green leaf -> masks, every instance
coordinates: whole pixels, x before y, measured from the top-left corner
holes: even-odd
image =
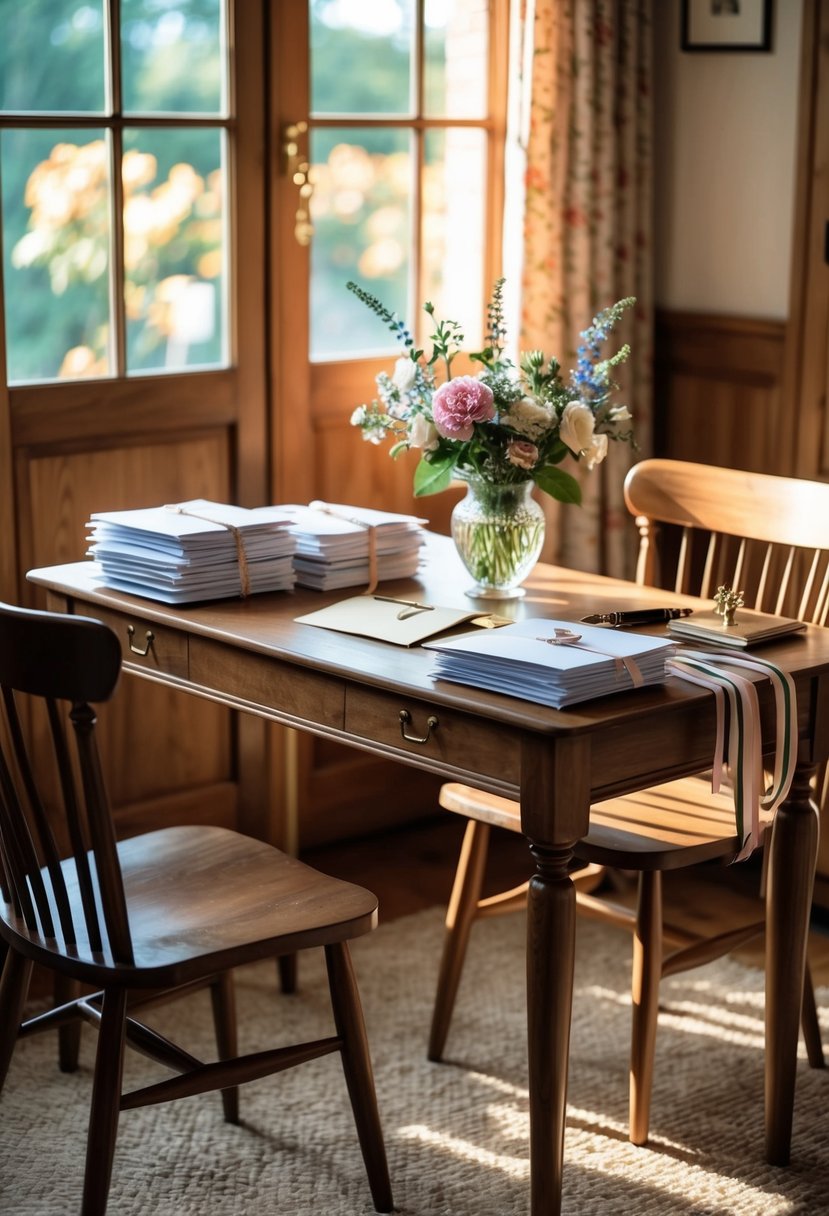
[[[570,455],[570,450],[560,439],[556,439],[555,442],[545,449],[545,460],[551,464],[557,464],[567,456]]]
[[[534,474],[534,481],[540,489],[558,501],[580,505],[582,500],[581,488],[578,482],[573,476],[558,468],[548,466]]]
[[[422,458],[416,468],[414,475],[414,488],[415,496],[419,497],[441,492],[448,488],[451,482],[453,470],[456,458],[452,455],[431,461]]]

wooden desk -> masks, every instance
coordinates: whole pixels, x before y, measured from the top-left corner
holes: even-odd
[[[714,744],[714,706],[710,693],[678,680],[559,711],[429,678],[432,656],[421,648],[405,649],[295,623],[294,617],[349,594],[300,591],[177,609],[100,587],[88,562],[30,572],[29,579],[49,592],[49,606],[106,620],[122,639],[126,671],[496,793],[520,799],[523,828],[537,868],[529,891],[527,948],[531,1179],[530,1208],[533,1216],[550,1216],[560,1210],[575,935],[575,894],[567,872],[574,844],[588,829],[590,802],[710,767]],[[766,1156],[771,1163],[785,1164],[789,1159],[800,1001],[817,842],[817,811],[808,780],[829,749],[829,630],[813,629],[763,650],[792,673],[797,688],[800,743],[797,774],[789,797],[778,811],[770,847],[766,981]],[[590,611],[695,601],[628,584],[540,565],[529,582],[527,598],[504,609],[516,618],[531,615],[576,620]],[[421,578],[382,585],[384,594],[460,607],[469,581],[447,539],[431,537]],[[771,692],[764,681],[759,689],[767,742],[772,743]]]

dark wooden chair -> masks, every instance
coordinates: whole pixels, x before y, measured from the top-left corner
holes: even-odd
[[[829,614],[829,485],[666,460],[644,460],[631,469],[625,484],[626,502],[641,532],[637,581],[709,599],[722,582],[744,591],[747,605],[825,625]],[[648,1135],[660,978],[712,961],[761,933],[763,923],[736,928],[713,937],[696,936],[663,921],[662,873],[711,861],[732,862],[739,851],[733,802],[725,792],[714,796],[709,781],[690,777],[633,795],[614,799],[592,807],[590,833],[575,850],[584,867],[573,874],[578,910],[591,918],[629,928],[633,932],[632,1003],[633,1014],[629,1101],[631,1142],[644,1145]],[[526,886],[481,899],[491,826],[521,832],[518,804],[453,782],[441,789],[440,805],[469,819],[449,905],[428,1052],[429,1058],[438,1062],[443,1055],[472,924],[479,918],[525,906]],[[811,980],[807,969],[802,1022],[810,1064],[822,1068],[824,1060]],[[618,876],[638,871],[638,893],[633,910],[618,899]],[[821,774],[816,793],[826,789],[826,774]],[[617,877],[616,899],[607,879]]]
[[[180,826],[116,842],[96,744],[94,704],[110,699],[121,669],[120,645],[114,633],[99,621],[0,605],[0,673],[5,721],[0,721],[0,933],[7,952],[0,982],[0,1088],[4,1082],[18,1037],[83,1019],[98,1028],[82,1205],[83,1216],[97,1216],[106,1210],[120,1111],[220,1089],[226,1121],[238,1122],[238,1085],[336,1051],[340,1054],[375,1208],[388,1213],[393,1204],[363,1017],[347,944],[376,926],[377,901],[370,892],[319,873],[262,842],[218,827]],[[324,947],[333,1011],[331,1037],[238,1057],[231,968],[310,947]],[[219,1060],[204,1063],[133,1017],[140,1003],[205,983],[210,983]],[[59,978],[64,990],[91,986],[95,991],[21,1023],[33,964],[37,963]],[[24,742],[26,718],[45,704],[41,730],[55,756],[55,788],[62,806],[49,805],[39,786],[44,764]],[[175,1075],[144,1088],[121,1093],[125,1042],[171,1069]],[[56,841],[64,829],[71,844],[63,857]],[[73,1065],[71,1046],[63,1063]]]

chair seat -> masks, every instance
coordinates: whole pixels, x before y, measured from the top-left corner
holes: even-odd
[[[265,843],[222,828],[210,826],[181,826],[152,832],[120,842],[117,847],[126,893],[135,964],[116,968],[121,982],[132,987],[166,987],[188,982],[222,968],[311,947],[349,940],[370,931],[376,925],[377,899],[365,889],[322,874]],[[28,941],[30,957],[59,969],[67,948],[61,939],[45,939],[29,931],[5,904],[3,915],[16,934],[15,946],[22,951]],[[112,960],[92,951],[87,940],[79,941],[71,963],[71,973],[94,984],[113,981]],[[80,902],[74,860],[62,862],[72,906]]]
[[[665,870],[679,868],[716,858],[729,859],[737,855],[741,843],[735,829],[734,799],[729,791],[712,794],[709,781],[698,776],[668,782],[641,792],[600,802],[591,807],[590,833],[577,844],[576,853],[579,858],[622,869]],[[520,832],[520,811],[517,802],[499,796],[481,792],[459,783],[448,783],[441,788],[440,803],[444,808],[490,825]]]

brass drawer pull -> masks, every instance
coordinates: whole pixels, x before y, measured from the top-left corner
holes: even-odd
[[[147,630],[145,634],[145,648],[141,649],[134,644],[135,630],[132,624],[127,626],[127,632],[129,639],[129,646],[132,653],[145,658],[151,650],[154,639],[153,631]]]
[[[421,745],[425,744],[429,741],[432,731],[438,727],[439,723],[438,718],[434,715],[430,715],[427,720],[427,730],[425,735],[421,737],[414,736],[406,733],[406,727],[411,721],[411,715],[408,710],[402,709],[399,713],[400,728],[402,737],[406,741]]]

